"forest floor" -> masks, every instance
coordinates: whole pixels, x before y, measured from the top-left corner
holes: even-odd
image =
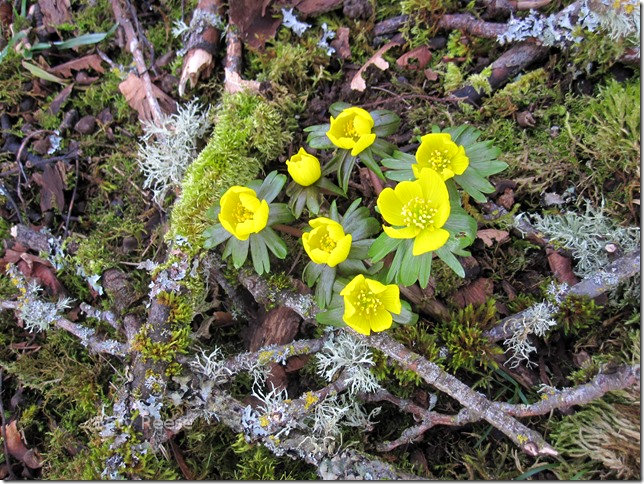
[[[482,191],[483,202],[463,192],[462,207],[477,222],[469,256],[458,256],[466,277],[460,277],[441,259],[434,259],[427,288],[414,284],[400,292],[419,316],[415,325],[395,325],[386,335],[494,402],[528,404],[556,397],[558,389],[597,383],[597,377],[640,365],[640,266],[589,296],[569,297],[552,307],[553,328],[529,337],[529,358],[512,358],[512,348],[493,333],[503,319],[553,300],[553,283],[572,286],[623,260],[633,262],[640,245],[640,92],[639,23],[629,2],[404,0],[400,1],[345,0],[255,1],[174,0],[4,1],[0,1],[0,237],[3,241],[0,280],[0,378],[3,448],[0,454],[0,477],[24,479],[102,479],[120,476],[153,479],[318,479],[321,468],[289,455],[279,455],[224,420],[199,418],[176,433],[168,431],[159,443],[139,424],[140,412],[119,421],[117,406],[125,386],[136,401],[162,393],[162,414],[167,421],[184,412],[196,392],[190,361],[219,347],[224,358],[302,339],[324,341],[326,329],[269,295],[262,300],[244,278],[253,268],[250,257],[240,272],[228,260],[215,270],[223,247],[209,248],[204,231],[214,222],[209,210],[230,185],[244,185],[273,171],[287,175],[286,161],[303,147],[327,163],[334,151],[307,147],[307,127],[329,123],[331,105],[340,102],[370,110],[389,110],[400,118],[400,126],[385,138],[401,152],[413,155],[423,134],[466,126],[496,149],[506,169],[489,177],[493,190]],[[436,479],[640,479],[640,392],[631,379],[617,390],[520,420],[556,450],[557,455],[531,455],[490,420],[431,426],[406,441],[398,440],[403,429],[416,428],[425,410],[456,415],[463,405],[380,348],[372,349],[370,372],[389,395],[387,402],[360,398],[366,415],[373,411],[373,424],[340,428],[329,455],[351,448],[409,474]],[[562,39],[548,45],[544,26],[518,40],[513,21],[531,16],[552,16],[583,4],[601,13],[606,21],[592,32],[577,25],[582,42]],[[309,259],[298,238],[308,221],[309,206],[301,218],[278,232],[290,254],[283,260],[272,258],[268,282],[273,291],[310,292],[301,273]],[[267,381],[295,399],[328,385],[315,358],[305,352],[272,366]],[[327,196],[320,209],[325,216],[333,198],[341,214],[357,199],[381,222],[375,209],[379,192],[395,183],[359,163],[348,176],[346,197]],[[226,386],[226,394],[255,409],[258,401],[252,373],[240,372]],[[157,308],[170,308],[164,324],[153,325]],[[185,276],[174,289],[173,269]],[[402,401],[423,410],[403,411]]]

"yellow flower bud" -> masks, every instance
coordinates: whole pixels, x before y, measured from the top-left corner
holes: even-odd
[[[334,145],[340,148],[351,150],[351,155],[356,156],[374,142],[376,138],[376,134],[371,132],[375,122],[369,112],[361,108],[355,107],[351,107],[342,111],[337,118],[330,117],[330,128],[326,135]]]
[[[345,323],[359,333],[369,335],[371,331],[380,332],[391,327],[393,319],[391,313],[400,314],[402,309],[399,292],[399,288],[396,284],[385,285],[375,280],[369,279],[360,274],[347,284],[340,294],[344,299],[345,308],[343,318]]]
[[[326,217],[319,217],[309,221],[309,225],[314,229],[302,235],[302,241],[305,250],[313,262],[317,264],[325,264],[330,267],[334,267],[338,264],[346,260],[351,248],[352,238],[351,234],[345,234],[342,226],[338,223]]]
[[[458,145],[452,141],[450,133],[433,133],[425,135],[421,139],[421,143],[416,152],[416,164],[412,165],[414,175],[419,179],[420,172],[426,168],[430,168],[438,173],[444,181],[456,175],[461,175],[465,171],[469,164],[469,159],[466,154],[463,146]]]
[[[259,200],[256,195],[255,191],[249,188],[240,186],[233,186],[224,193],[220,200],[220,205],[221,209],[218,217],[220,222],[224,228],[239,240],[247,240],[251,233],[258,233],[266,227],[269,214],[269,207],[266,200]]]
[[[291,157],[286,163],[288,172],[296,183],[302,186],[309,186],[318,181],[321,175],[321,167],[318,158],[308,153],[301,147],[298,152]]]

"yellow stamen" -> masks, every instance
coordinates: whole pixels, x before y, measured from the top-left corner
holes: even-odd
[[[438,211],[437,209],[431,206],[431,201],[417,197],[408,201],[402,208],[402,214],[404,222],[406,226],[414,226],[420,229],[430,228],[434,226],[434,218]]]

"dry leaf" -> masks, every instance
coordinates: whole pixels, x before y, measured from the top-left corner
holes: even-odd
[[[51,264],[47,261],[35,255],[26,252],[26,249],[19,244],[15,244],[13,249],[7,249],[4,255],[0,260],[0,266],[5,267],[7,263],[14,263],[22,274],[28,278],[32,277],[37,279],[50,290],[51,293],[55,295],[67,293],[64,288],[57,278]]]
[[[72,19],[70,11],[70,0],[38,0],[38,4],[43,15],[43,23],[47,26],[57,26],[61,24],[71,22]]]
[[[343,59],[347,59],[351,57],[351,52],[349,43],[349,39],[350,29],[346,27],[338,27],[336,38],[330,43],[331,47],[335,48],[337,53],[339,57]]]
[[[243,41],[251,47],[257,49],[263,48],[266,41],[272,39],[275,35],[282,21],[281,16],[273,17],[265,4],[256,0],[236,0],[229,3],[229,13],[230,23],[239,29],[239,34]]]
[[[61,213],[65,206],[63,173],[60,172],[64,169],[64,165],[53,165],[49,164],[44,167],[43,173],[34,173],[33,180],[41,187],[40,198],[40,208],[43,213],[56,207]]]
[[[146,91],[142,80],[131,72],[126,79],[119,84],[119,89],[124,96],[131,107],[136,110],[139,115],[139,119],[143,121],[153,121],[153,117],[146,96]],[[166,113],[171,113],[176,111],[176,104],[174,100],[154,84],[152,86],[154,96],[158,99],[160,109]]]
[[[28,468],[35,469],[42,467],[43,463],[39,453],[34,449],[28,449],[22,440],[20,433],[17,428],[17,421],[15,420],[5,426],[6,434],[6,442],[10,455],[24,463]]]
[[[477,231],[477,237],[483,241],[486,246],[491,247],[495,240],[500,243],[503,243],[509,240],[509,232],[503,230],[493,229],[483,229]]]
[[[436,81],[438,78],[438,73],[432,69],[430,68],[428,68],[424,70],[424,74],[427,80],[432,81]]]
[[[571,259],[560,254],[556,251],[549,248],[546,251],[550,268],[557,279],[561,283],[565,283],[571,286],[577,284],[580,280],[573,274]]]
[[[399,67],[410,70],[423,70],[432,58],[432,54],[427,46],[423,45],[415,48],[399,57],[396,62]],[[413,60],[417,61],[413,63],[409,62]]]
[[[63,78],[68,78],[72,76],[72,70],[77,71],[90,68],[102,74],[104,71],[101,64],[102,60],[97,54],[91,54],[72,60],[49,69],[49,72],[53,74],[60,74]]]
[[[393,47],[401,45],[399,41],[391,41],[379,49],[355,74],[350,84],[351,89],[363,92],[366,88],[366,83],[362,75],[368,66],[373,64],[374,65],[383,71],[389,68],[389,63],[381,56],[387,51]]]
[[[452,299],[458,306],[462,308],[468,305],[479,305],[484,304],[493,293],[493,283],[491,279],[485,278],[480,278],[461,288],[453,294]]]
[[[295,6],[297,10],[306,16],[317,15],[334,10],[343,6],[343,0],[300,0]]]
[[[54,115],[56,115],[62,106],[62,105],[67,99],[71,93],[74,85],[73,82],[66,87],[54,98],[50,104],[49,108],[49,112]]]

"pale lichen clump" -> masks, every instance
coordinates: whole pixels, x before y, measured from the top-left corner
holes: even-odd
[[[27,282],[24,278],[18,271],[15,265],[11,264],[7,267],[7,272],[15,286],[19,289],[20,293],[17,299],[17,304],[18,316],[22,321],[25,328],[30,332],[38,332],[45,331],[61,317],[63,312],[71,307],[71,298],[61,298],[55,303],[42,300],[41,293],[42,290],[36,282]]]
[[[381,387],[369,368],[375,364],[369,347],[347,332],[340,332],[326,342],[322,350],[315,356],[319,375],[330,381],[341,371],[346,371],[349,380],[348,391],[352,395],[362,392],[372,392]]]
[[[196,141],[203,137],[210,125],[208,110],[194,100],[178,108],[178,113],[163,117],[160,125],[149,123],[144,123],[144,134],[141,138],[138,151],[139,164],[145,176],[144,187],[151,188],[156,202],[161,204],[168,191],[180,184],[187,168],[196,155]]]

